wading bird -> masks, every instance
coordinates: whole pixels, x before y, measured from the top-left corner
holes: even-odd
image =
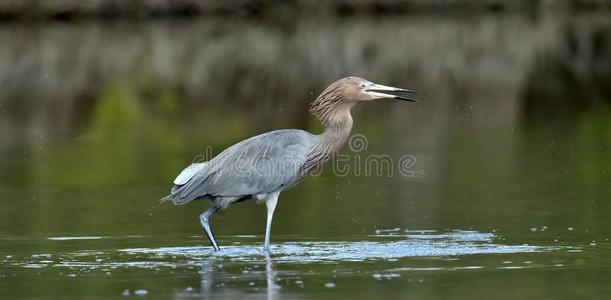
[[[170,200],[176,205],[182,205],[197,199],[207,198],[212,201],[211,207],[200,215],[200,222],[215,251],[220,249],[209,224],[210,217],[220,209],[226,209],[230,204],[251,199],[255,199],[266,204],[267,214],[264,248],[265,252],[269,252],[271,224],[278,198],[281,192],[298,183],[305,177],[320,169],[324,163],[331,159],[346,141],[350,134],[353,122],[350,110],[356,104],[385,98],[412,101],[416,100],[383,92],[396,92],[417,93],[416,91],[380,85],[358,77],[347,77],[330,84],[312,103],[309,111],[323,123],[324,133],[317,135],[299,129],[284,129],[261,134],[242,141],[228,148],[209,161],[191,164],[177,176],[170,194],[161,200]]]

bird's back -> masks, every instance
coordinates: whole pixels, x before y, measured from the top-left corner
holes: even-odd
[[[172,200],[175,204],[184,204],[201,197],[245,198],[253,196],[267,194],[287,187],[299,179],[299,171],[305,162],[309,151],[317,141],[318,137],[302,130],[291,129],[268,132],[242,141],[228,148],[208,162],[194,164],[188,167],[176,178],[174,187],[171,193],[167,198]]]

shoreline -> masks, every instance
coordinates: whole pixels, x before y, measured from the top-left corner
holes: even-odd
[[[492,1],[418,0],[370,0],[350,1],[330,0],[319,2],[300,0],[279,2],[261,0],[257,1],[238,0],[234,1],[160,0],[117,1],[113,0],[87,1],[69,0],[47,1],[36,1],[0,0],[0,21],[50,21],[54,20],[65,21],[96,19],[104,20],[121,19],[195,18],[210,16],[235,17],[270,19],[316,16],[338,17],[356,15],[377,16],[381,15],[458,14],[514,13],[516,12],[534,14],[545,13],[549,11],[558,11],[570,13],[597,10],[611,12],[611,0],[591,0],[525,1],[498,0]]]

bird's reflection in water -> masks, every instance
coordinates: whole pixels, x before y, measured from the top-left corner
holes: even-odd
[[[266,252],[265,259],[266,268],[267,290],[267,299],[269,300],[278,298],[276,296],[279,290],[280,290],[280,286],[276,284],[275,280],[276,278],[276,274],[274,270],[273,269],[271,258],[268,252]]]
[[[213,290],[215,280],[214,276],[215,274],[215,270],[216,262],[213,260],[204,261],[199,269],[199,273],[201,277],[200,286],[200,292],[203,299],[211,298],[214,291]]]
[[[258,298],[279,299],[278,295],[281,288],[276,282],[276,275],[271,257],[267,254],[261,262],[265,264],[264,272],[258,271],[250,271],[245,273],[240,270],[234,272],[226,270],[222,260],[212,258],[201,262],[198,271],[201,278],[199,291],[196,289],[188,287],[175,291],[174,299],[206,299],[227,298],[254,297]],[[262,286],[256,282],[265,282],[265,286]]]

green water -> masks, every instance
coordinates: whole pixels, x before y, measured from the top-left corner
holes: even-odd
[[[611,112],[604,84],[564,84],[568,77],[546,75],[549,81],[533,79],[534,74],[546,74],[556,63],[583,59],[563,56],[562,46],[566,21],[506,18],[435,21],[427,18],[378,20],[351,19],[337,23],[305,21],[291,30],[237,21],[233,28],[215,22],[143,24],[53,24],[43,27],[0,25],[0,36],[18,38],[14,44],[0,44],[3,63],[0,114],[0,288],[1,298],[116,298],[141,296],[151,298],[378,298],[459,299],[488,298],[605,299],[611,292],[611,155]],[[280,195],[272,230],[272,256],[266,257],[262,250],[266,208],[253,202],[237,203],[210,220],[223,250],[213,254],[197,220],[208,204],[201,200],[179,208],[167,203],[157,207],[158,200],[167,194],[174,176],[199,155],[217,154],[231,144],[261,132],[282,128],[299,128],[319,132],[317,121],[307,115],[308,102],[331,81],[343,74],[357,74],[382,83],[421,90],[419,104],[384,101],[361,105],[354,110],[354,133],[366,139],[366,147],[355,145],[344,149],[350,171],[338,175],[330,164],[321,174]],[[408,46],[423,27],[435,33],[404,52],[374,46],[355,59],[348,45],[389,41]],[[386,155],[392,159],[391,172],[365,174],[364,160],[373,155]],[[582,95],[578,110],[569,108],[563,95]],[[275,63],[287,51],[296,55],[292,64]],[[320,48],[307,54],[300,49],[303,39]],[[257,36],[266,42],[244,44],[244,36]],[[453,63],[455,55],[470,60],[468,67]],[[499,30],[492,39],[480,25]],[[441,47],[450,36],[465,43],[446,42],[454,48]],[[511,39],[524,39],[518,50],[510,44]],[[401,156],[413,158],[408,165],[399,166]],[[198,51],[175,50],[186,45]],[[370,27],[352,40],[357,30]],[[423,60],[425,54],[438,59]]]

